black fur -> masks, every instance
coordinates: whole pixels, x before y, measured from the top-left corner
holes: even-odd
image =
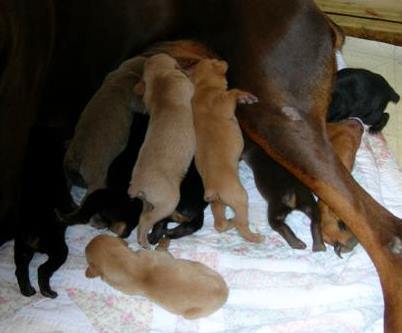
[[[389,119],[389,114],[384,112],[389,102],[398,103],[400,97],[384,78],[380,75],[364,69],[349,68],[338,71],[331,103],[328,110],[327,117],[327,121],[331,122],[335,122],[352,117],[360,118],[366,125],[370,125],[369,132],[374,133],[381,131],[385,126]]]
[[[124,222],[126,225],[125,230],[119,235],[122,237],[128,237],[132,231],[137,225],[142,209],[142,202],[138,199],[130,199],[127,194],[127,190],[131,177],[132,171],[138,156],[139,151],[145,138],[149,117],[143,114],[135,113],[133,119],[129,140],[125,150],[114,160],[109,168],[107,183],[107,189],[101,189],[94,192],[89,195],[81,207],[71,214],[60,216],[67,224],[86,223],[93,215],[98,214],[104,219],[107,225],[112,226],[114,222]],[[197,171],[193,162],[190,166],[189,170],[182,183],[180,189],[181,198],[176,210],[190,219],[190,221],[183,223],[172,229],[168,230],[168,225],[169,219],[164,219],[155,226],[149,237],[150,244],[155,244],[164,236],[171,238],[179,238],[193,233],[202,227],[204,216],[204,210],[207,204],[203,199],[204,190],[201,179]]]
[[[299,249],[306,249],[306,244],[296,236],[289,226],[285,222],[286,216],[295,209],[304,212],[311,220],[311,232],[313,239],[313,251],[322,251],[326,249],[322,237],[318,206],[313,196],[312,192],[284,168],[267,155],[266,155],[262,149],[250,140],[245,137],[245,148],[242,157],[245,162],[249,165],[253,172],[256,186],[260,193],[268,203],[268,221],[273,230],[280,234],[292,248]]]
[[[25,208],[18,213],[15,234],[14,256],[16,268],[15,274],[22,294],[28,297],[36,293],[30,282],[29,275],[29,264],[35,252],[47,253],[49,259],[38,268],[38,282],[42,295],[53,298],[57,296],[56,292],[52,290],[49,283],[52,275],[67,260],[68,248],[65,241],[65,234],[66,226],[59,222],[54,211],[56,207],[63,212],[71,209],[71,200],[65,185],[63,169],[61,161],[65,151],[65,145],[60,134],[60,130],[56,128],[42,127],[35,127],[31,132],[25,164],[27,166],[23,171],[24,184],[21,195],[21,206]]]

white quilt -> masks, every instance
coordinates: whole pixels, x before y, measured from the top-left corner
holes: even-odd
[[[56,272],[51,281],[52,286],[59,294],[58,298],[53,300],[42,297],[39,293],[29,299],[20,295],[14,274],[13,253],[13,241],[0,247],[0,333],[54,333],[58,332],[79,333],[123,333],[127,332],[165,333],[228,332],[245,333],[258,332],[283,333],[381,333],[383,325],[383,302],[379,281],[374,267],[362,247],[358,246],[341,261],[329,247],[325,253],[312,253],[309,221],[302,213],[293,212],[287,221],[295,231],[310,247],[305,250],[292,250],[280,236],[269,228],[266,217],[266,204],[256,190],[250,170],[242,163],[241,168],[242,180],[249,193],[251,226],[266,235],[265,243],[259,245],[247,243],[233,230],[220,235],[213,229],[211,214],[207,212],[204,227],[193,235],[171,242],[171,252],[177,257],[198,260],[220,272],[228,284],[230,291],[229,299],[223,308],[208,318],[193,321],[189,321],[169,313],[140,296],[127,296],[111,288],[99,279],[88,279],[83,275],[86,265],[84,249],[89,240],[100,232],[88,226],[74,226],[67,229],[67,241],[70,251],[67,262]],[[401,172],[387,147],[382,135],[373,136],[365,132],[352,175],[377,200],[398,216],[402,217],[402,181]],[[37,267],[46,260],[45,256],[36,254],[31,264],[31,279],[37,290],[36,273]],[[134,234],[129,238],[132,248],[138,249]]]

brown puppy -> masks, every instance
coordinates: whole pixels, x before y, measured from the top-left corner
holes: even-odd
[[[75,184],[88,187],[87,195],[98,189],[106,188],[106,182],[108,169],[112,162],[125,148],[129,137],[133,110],[145,110],[142,101],[133,93],[133,88],[141,79],[145,57],[134,57],[122,63],[118,69],[108,74],[101,87],[89,102],[82,114],[75,128],[75,132],[67,150],[64,160],[65,171],[70,185]]]
[[[145,85],[144,98],[145,105],[150,115],[150,119],[146,136],[133,171],[128,193],[131,198],[139,197],[143,202],[143,207],[137,231],[138,242],[145,247],[149,247],[147,235],[155,223],[172,214],[177,206],[180,198],[180,184],[189,166],[194,155],[195,145],[195,137],[191,107],[191,100],[194,90],[193,85],[184,73],[178,69],[178,65],[175,59],[165,54],[151,56],[145,63],[143,81]]]
[[[85,250],[88,266],[85,274],[89,278],[100,276],[105,282],[124,293],[131,295],[142,295],[171,312],[189,319],[194,319],[207,316],[218,310],[226,302],[228,295],[228,288],[223,278],[217,273],[202,263],[181,259],[175,259],[170,253],[163,251],[152,251],[146,250],[134,252],[127,246],[127,242],[119,238],[105,235],[100,235],[91,240]]]
[[[226,72],[228,68],[227,62],[214,59],[206,59],[200,61],[194,68],[191,77],[196,89],[192,102],[197,145],[195,156],[195,163],[203,181],[205,190],[204,199],[210,203],[214,218],[215,229],[221,232],[235,226],[246,240],[254,242],[263,242],[263,237],[259,234],[251,232],[248,225],[248,200],[247,193],[240,182],[238,174],[238,162],[244,146],[242,134],[234,114],[237,103],[253,103],[257,101],[256,97],[249,93],[237,89],[227,90]],[[230,206],[235,212],[232,225],[225,217],[225,205]]]
[[[341,161],[348,171],[352,171],[353,166],[358,148],[359,148],[364,130],[363,126],[359,121],[352,119],[348,119],[337,123],[327,123],[327,132],[331,143],[336,153]],[[321,228],[324,241],[329,244],[333,245],[336,253],[340,256],[340,254],[351,251],[357,243],[357,241],[354,235],[351,231],[330,209],[321,199],[318,204],[321,217]]]

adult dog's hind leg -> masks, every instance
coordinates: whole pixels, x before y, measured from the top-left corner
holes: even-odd
[[[341,220],[347,224],[371,257],[378,271],[383,289],[385,304],[385,332],[402,332],[402,319],[400,315],[402,308],[402,294],[400,290],[402,283],[402,252],[397,245],[402,238],[402,225],[401,220],[394,216],[378,203],[354,181],[350,174],[342,164],[335,154],[326,136],[324,116],[327,103],[319,98],[318,92],[311,91],[312,97],[310,101],[304,101],[304,105],[312,105],[306,110],[261,102],[246,108],[250,109],[239,113],[240,124],[243,130],[269,154],[288,169],[303,182],[327,204]],[[328,92],[330,84],[323,82],[316,85],[322,87],[328,86]],[[258,96],[265,94],[256,92]],[[319,91],[323,96],[325,92]]]

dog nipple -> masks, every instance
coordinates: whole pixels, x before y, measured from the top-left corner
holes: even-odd
[[[393,237],[393,239],[388,245],[392,253],[397,254],[402,254],[402,243],[401,239],[397,237]]]
[[[299,112],[296,108],[287,106],[281,108],[282,111],[290,120],[295,121],[299,121],[303,119],[300,116]]]

